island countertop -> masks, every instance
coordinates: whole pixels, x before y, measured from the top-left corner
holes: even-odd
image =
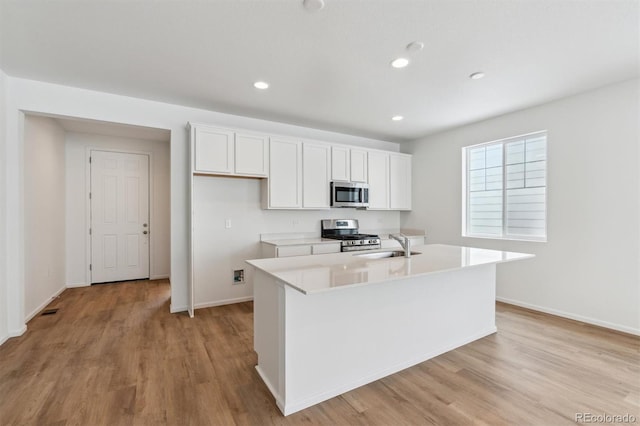
[[[438,244],[431,244],[412,247],[412,252],[419,252],[410,258],[398,257],[375,259],[359,256],[363,254],[388,251],[384,250],[349,252],[330,254],[281,258],[253,259],[246,262],[305,294],[310,294],[390,281],[489,264],[493,264],[535,257],[531,254]]]

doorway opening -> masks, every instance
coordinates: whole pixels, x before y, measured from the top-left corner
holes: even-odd
[[[42,311],[51,300],[67,288],[90,286],[93,282],[127,281],[141,278],[153,280],[166,279],[170,277],[170,130],[29,112],[24,114],[24,226],[25,230],[24,281],[24,305],[25,323]],[[122,210],[126,223],[136,223],[138,236],[127,230],[114,233],[104,227],[100,231],[92,219],[90,195],[101,192],[103,225],[109,224],[112,214]],[[121,175],[100,174],[103,181],[99,190],[92,182],[90,158],[93,152],[98,157],[106,156],[104,170],[113,165],[112,154],[122,155],[117,166]],[[91,251],[98,246],[91,241],[93,231],[101,232],[101,261],[107,274],[92,276],[97,264]],[[119,262],[130,274],[113,273],[113,265]],[[121,197],[125,201],[110,207],[107,201]],[[137,167],[148,171],[137,176],[132,171]],[[139,220],[132,220],[138,214]]]

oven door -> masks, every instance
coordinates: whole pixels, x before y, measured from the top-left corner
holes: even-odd
[[[331,207],[368,207],[368,185],[361,183],[337,182],[331,182]]]

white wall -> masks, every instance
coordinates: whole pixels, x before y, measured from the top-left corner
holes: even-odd
[[[402,227],[427,228],[427,242],[439,242],[534,253],[536,259],[499,265],[497,296],[501,300],[640,335],[640,278],[639,271],[640,249],[639,106],[640,82],[633,80],[463,127],[415,141],[403,147],[403,151],[414,154],[413,181],[413,212],[402,214]],[[506,241],[466,238],[461,237],[461,147],[544,129],[548,130],[548,243]]]
[[[157,102],[17,78],[8,77],[6,120],[6,181],[4,187],[7,208],[5,222],[7,233],[4,247],[12,249],[6,253],[6,282],[11,283],[7,288],[6,310],[9,316],[8,328],[10,334],[19,334],[25,331],[23,310],[24,286],[24,263],[23,248],[24,234],[23,211],[23,158],[24,150],[22,134],[24,111],[120,123],[170,130],[171,176],[171,307],[173,311],[187,309],[188,250],[190,227],[188,204],[188,193],[189,175],[187,122],[191,121],[251,130],[261,132],[350,144],[393,151],[399,151],[398,144],[279,123],[260,120]]]
[[[88,281],[86,255],[89,251],[87,240],[87,231],[89,227],[89,220],[86,209],[88,184],[87,179],[88,164],[87,159],[87,149],[92,148],[128,152],[151,153],[152,204],[150,209],[152,218],[151,229],[151,250],[150,278],[154,279],[170,277],[170,161],[169,142],[155,141],[94,134],[67,132],[66,137],[66,234],[66,285],[72,287],[90,285]]]
[[[284,210],[262,210],[260,204],[261,197],[260,180],[217,177],[197,176],[194,179],[194,211],[193,226],[197,231],[194,235],[194,294],[196,307],[205,307],[231,301],[245,300],[252,297],[253,275],[243,260],[261,258],[260,233],[295,233],[320,235],[320,220],[334,218],[354,218],[359,220],[359,225],[362,231],[387,230],[399,230],[400,216],[397,211],[363,211],[352,209],[336,209],[316,211]],[[233,269],[245,269],[245,285],[232,285]],[[225,228],[225,219],[231,219],[232,228]]]
[[[0,72],[0,242],[6,242],[6,226],[5,213],[6,209],[5,196],[6,169],[5,165],[6,157],[5,149],[6,139],[6,93],[7,77],[1,69]],[[6,243],[0,243],[0,345],[9,337],[7,300],[6,261]]]
[[[49,303],[51,299],[63,291],[65,286],[65,131],[54,119],[26,114],[24,134],[24,157],[26,161],[24,167],[24,219],[25,231],[24,235],[25,281],[24,293],[25,313],[25,322],[27,322]]]

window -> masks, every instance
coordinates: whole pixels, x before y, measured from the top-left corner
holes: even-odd
[[[546,240],[546,191],[547,135],[545,131],[530,134],[463,148],[464,186],[463,190],[465,203],[463,210],[463,236],[523,240]]]

